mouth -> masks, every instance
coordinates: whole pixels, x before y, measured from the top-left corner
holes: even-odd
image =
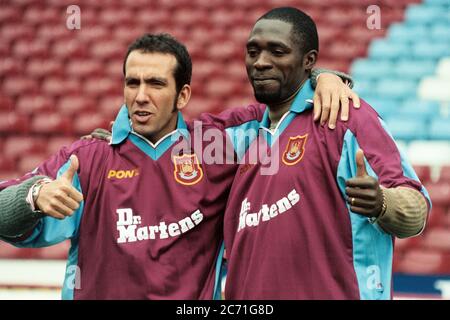
[[[145,123],[149,121],[154,114],[150,112],[146,111],[142,111],[138,110],[133,113],[133,120],[138,123]]]
[[[262,86],[265,85],[272,84],[277,80],[273,78],[253,78],[253,81],[254,85]]]

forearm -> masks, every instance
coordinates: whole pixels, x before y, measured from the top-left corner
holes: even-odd
[[[27,203],[26,198],[32,185],[44,177],[42,176],[36,176],[25,181],[21,184],[9,187],[0,192],[0,236],[8,238],[14,238],[20,236],[29,231],[34,227],[42,216],[41,213],[32,211],[29,204]]]
[[[347,73],[327,69],[319,68],[314,68],[311,73],[310,80],[311,78],[311,84],[313,88],[316,88],[317,84],[317,77],[322,73],[330,73],[334,74],[338,76],[342,79],[343,82],[348,81],[348,86],[353,89],[353,81],[350,75],[346,74]]]
[[[399,238],[407,238],[419,234],[422,230],[426,222],[428,207],[425,199],[420,192],[414,189],[405,187],[398,187],[396,188],[383,189],[386,199],[386,211],[377,221],[380,226],[387,232]]]

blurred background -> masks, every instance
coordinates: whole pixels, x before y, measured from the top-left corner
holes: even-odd
[[[24,0],[0,1],[0,180],[22,176],[59,149],[98,127],[108,128],[122,102],[122,64],[127,47],[137,37],[148,32],[169,32],[186,44],[193,60],[193,97],[184,113],[187,118],[194,118],[202,112],[220,112],[226,108],[253,103],[253,93],[246,76],[243,60],[246,40],[253,24],[265,11],[277,6],[294,6],[310,14],[318,25],[320,48],[318,66],[351,73],[356,84],[354,90],[374,107],[387,123],[400,148],[409,158],[433,200],[433,210],[425,232],[418,237],[396,241],[394,260],[394,290],[396,299],[450,299],[450,0],[326,0],[134,0],[78,1],[52,0],[40,1]],[[0,241],[0,299],[59,299],[69,243],[43,249],[17,249]],[[72,12],[66,13],[70,4],[80,7],[81,28],[72,30],[67,27],[67,21]]]

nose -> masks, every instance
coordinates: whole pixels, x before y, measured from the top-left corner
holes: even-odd
[[[266,52],[264,51],[262,51],[258,56],[256,59],[256,61],[254,63],[254,67],[258,70],[263,70],[272,68],[272,64],[270,58]]]
[[[148,103],[149,102],[149,98],[147,94],[146,95],[145,84],[141,84],[139,87],[139,89],[136,98],[136,103],[140,105],[144,105]]]

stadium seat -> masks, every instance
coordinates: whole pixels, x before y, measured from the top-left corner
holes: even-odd
[[[73,78],[59,77],[47,77],[41,85],[41,89],[44,94],[54,97],[58,97],[73,94],[80,94],[80,83],[77,79]]]
[[[385,79],[380,80],[375,86],[375,93],[387,98],[400,99],[408,98],[414,95],[416,91],[417,85],[417,81],[408,80],[401,78],[391,78]]]
[[[82,57],[87,57],[87,50],[86,46],[76,39],[72,38],[67,40],[64,39],[54,43],[51,49],[51,55],[59,59],[70,59]]]
[[[119,58],[123,58],[123,49],[121,50],[125,45],[117,40],[103,40],[105,41],[100,41],[93,44],[90,49],[90,54],[97,59],[101,59],[105,62],[110,61],[108,60]]]
[[[440,60],[436,69],[436,73],[439,78],[443,78],[447,79],[450,78],[450,57],[448,57]]]
[[[426,130],[427,126],[425,121],[421,119],[413,118],[400,118],[396,116],[390,116],[386,118],[386,123],[391,133],[395,139],[410,141],[411,140],[417,140],[426,139],[427,135]]]
[[[425,101],[413,99],[405,100],[402,105],[398,108],[397,113],[399,117],[412,118],[422,119],[420,120],[428,121],[434,118],[439,118],[440,114],[440,109],[438,104],[434,102],[430,101]]]
[[[415,164],[423,164],[433,166],[440,166],[450,164],[450,143],[445,141],[414,141],[409,144],[407,154],[410,161]]]
[[[446,207],[438,205],[433,204],[432,207],[431,211],[429,214],[427,222],[425,229],[425,232],[432,228],[445,226],[446,221]]]
[[[29,155],[20,159],[18,163],[17,170],[23,175],[35,169],[36,168],[43,162],[48,158],[45,154],[32,154],[34,155]]]
[[[109,121],[113,121],[117,115],[117,114],[120,109],[120,108],[124,103],[124,99],[122,95],[112,95],[101,99],[96,107],[97,111],[99,111],[103,114],[105,118],[111,120]]]
[[[449,184],[445,182],[441,182],[439,183],[434,183],[426,184],[425,186],[427,190],[428,191],[433,203],[433,205],[446,207],[450,205],[450,184]]]
[[[424,39],[428,36],[429,32],[429,28],[423,25],[406,25],[403,23],[394,23],[389,27],[387,35],[390,41],[395,42],[402,42],[411,43],[417,41],[417,39]]]
[[[415,274],[430,274],[437,273],[440,269],[443,262],[443,254],[438,251],[424,250],[418,249],[414,249],[405,253],[398,267],[398,272],[408,273]]]
[[[56,104],[56,109],[59,114],[72,116],[78,114],[88,111],[95,111],[96,109],[95,99],[88,97],[84,97],[80,95],[65,95],[60,98]]]
[[[106,119],[102,114],[98,113],[88,113],[84,114],[78,115],[73,124],[74,133],[79,136],[86,135],[92,132],[96,128],[109,128],[109,123],[112,119]]]
[[[36,138],[25,136],[10,136],[5,140],[4,147],[4,151],[6,156],[16,159],[22,156],[30,154],[41,153],[45,148],[45,144],[41,138]]]
[[[445,42],[425,41],[421,41],[415,43],[412,48],[412,57],[419,59],[433,59],[437,60],[444,56],[450,56],[450,43]]]
[[[72,134],[72,126],[71,122],[72,120],[70,117],[62,115],[58,113],[41,113],[34,116],[32,120],[31,127],[32,132],[38,134]]]
[[[67,240],[63,242],[49,247],[47,247],[41,248],[38,253],[38,258],[42,259],[57,260],[63,260],[67,259],[69,250],[70,248],[70,242],[71,241]]]
[[[412,5],[407,8],[405,14],[406,20],[405,18],[406,23],[414,25],[420,24],[429,25],[433,23],[439,22],[443,22],[447,21],[449,17],[448,15],[448,11],[444,9],[440,6],[428,5],[422,5],[416,4],[418,5]]]
[[[14,159],[6,154],[0,154],[0,172],[8,171],[12,171],[15,170],[15,166],[16,167]],[[2,149],[2,153],[3,151],[5,149]]]
[[[64,136],[66,137],[54,137],[48,140],[46,144],[45,153],[48,155],[52,155],[56,153],[61,149],[64,147],[68,147],[73,143],[81,137],[70,137]]]
[[[352,76],[363,79],[365,78],[376,79],[383,78],[386,76],[392,76],[394,73],[394,64],[389,60],[360,59],[356,59],[353,63],[351,67],[351,72]]]
[[[431,178],[431,170],[430,166],[426,165],[413,165],[413,168],[419,178],[422,183],[426,183],[430,182]]]
[[[368,50],[370,58],[377,59],[390,59],[394,60],[400,57],[407,57],[410,50],[410,46],[404,43],[400,43],[389,41],[382,39],[379,39],[372,41],[370,45]]]
[[[441,227],[432,228],[427,231],[423,241],[423,247],[432,250],[436,250],[444,252],[450,253],[450,229],[441,226]]]
[[[25,93],[29,94],[33,93],[37,93],[38,89],[38,85],[36,81],[30,77],[22,76],[11,76],[13,77],[8,77],[4,79],[2,86],[2,91],[6,93],[11,96],[17,96]]]
[[[397,61],[395,65],[391,70],[391,74],[395,75],[396,77],[414,80],[420,80],[423,76],[433,75],[436,65],[434,61],[429,59],[423,60],[424,59],[419,60],[409,59],[402,59]]]
[[[19,97],[17,101],[16,110],[21,113],[30,115],[36,113],[49,111],[53,110],[55,105],[54,101],[51,97],[43,95],[25,95]]]
[[[450,118],[437,118],[431,122],[429,135],[431,139],[438,140],[442,140],[449,141],[450,139]]]
[[[439,178],[438,182],[446,183],[450,184],[450,167],[449,165],[445,165],[443,166],[442,166],[440,171]]]
[[[94,60],[78,59],[71,59],[68,63],[65,68],[65,73],[70,75],[72,77],[76,77],[82,79],[93,76],[101,76],[103,71],[101,64]]]
[[[450,90],[447,89],[450,88],[450,78],[439,78],[432,76],[423,79],[420,83],[418,89],[418,96],[425,100],[438,101],[440,102],[445,101],[450,101]]]
[[[62,76],[64,72],[64,67],[61,61],[56,60],[48,58],[42,59],[32,57],[28,62],[26,68],[26,74],[34,78],[41,78],[51,76]]]
[[[0,134],[9,134],[13,129],[15,133],[29,134],[30,128],[29,117],[12,112],[8,112],[2,111],[4,112],[0,112]]]

